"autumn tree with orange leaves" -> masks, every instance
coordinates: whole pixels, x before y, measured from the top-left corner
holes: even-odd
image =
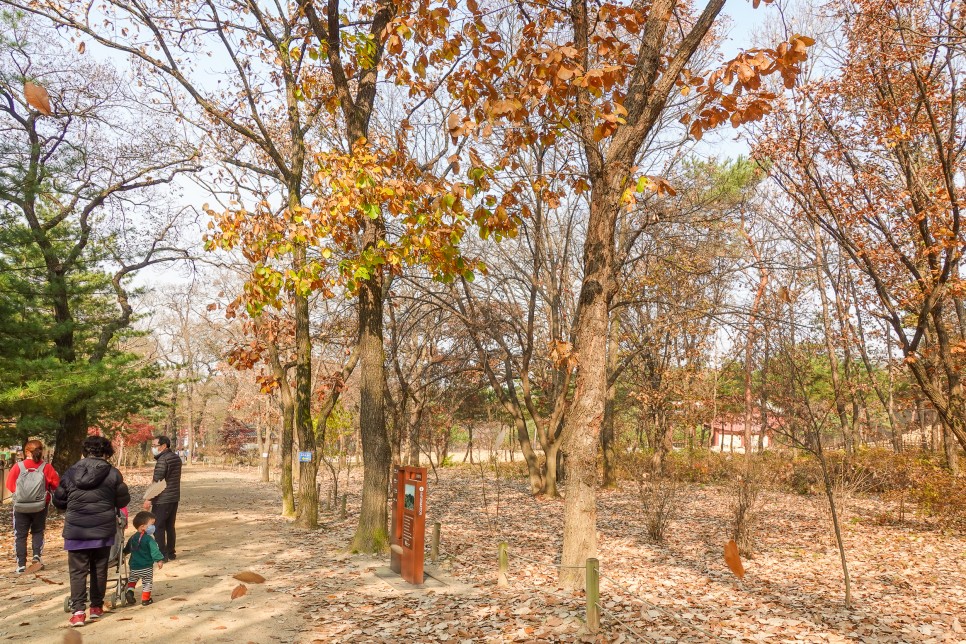
[[[812,39],[796,35],[774,48],[747,50],[717,70],[690,69],[690,61],[714,27],[726,0],[711,0],[695,11],[689,3],[666,0],[630,5],[613,2],[593,3],[575,0],[565,8],[523,1],[510,10],[521,23],[517,38],[501,43],[497,31],[475,48],[476,66],[451,80],[450,85],[463,84],[465,115],[449,122],[453,137],[491,130],[503,122],[512,126],[500,131],[507,154],[534,142],[551,143],[564,132],[573,132],[578,139],[584,170],[573,178],[572,189],[590,194],[582,261],[583,274],[575,317],[574,342],[560,357],[573,373],[574,392],[563,419],[562,443],[568,462],[568,489],[565,502],[561,582],[567,587],[583,587],[584,579],[579,567],[596,553],[596,507],[597,453],[607,390],[606,366],[609,308],[615,293],[615,231],[619,212],[634,202],[636,188],[666,190],[666,180],[639,174],[639,154],[666,107],[672,92],[698,93],[701,102],[689,121],[691,134],[698,139],[708,130],[728,122],[734,126],[757,120],[769,112],[776,95],[763,86],[763,77],[778,74],[787,88],[793,85]],[[538,127],[530,126],[530,115],[539,115]],[[484,52],[491,41],[501,45]],[[469,9],[478,9],[476,2],[467,2]]]
[[[950,466],[954,467],[956,441],[966,448],[966,396],[962,374],[966,352],[966,288],[962,276],[964,174],[966,170],[963,133],[965,91],[960,79],[964,55],[956,25],[962,21],[961,5],[950,0],[839,0],[832,5],[846,40],[846,53],[830,53],[818,62],[831,68],[824,78],[806,83],[796,90],[794,101],[768,118],[757,144],[758,153],[799,212],[817,225],[849,260],[856,279],[856,303],[887,323],[904,357],[906,367],[942,422]]]

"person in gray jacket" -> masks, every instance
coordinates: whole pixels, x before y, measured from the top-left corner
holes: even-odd
[[[157,496],[144,502],[144,509],[152,511],[156,518],[156,531],[155,536],[159,549],[165,558],[164,562],[176,559],[176,524],[177,512],[180,499],[180,486],[182,466],[182,459],[170,449],[170,439],[165,436],[159,436],[153,442],[152,449],[156,462],[153,478],[153,482],[165,481],[166,486]]]

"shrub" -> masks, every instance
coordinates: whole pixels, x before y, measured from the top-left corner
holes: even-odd
[[[654,472],[652,454],[644,452],[623,453],[619,461],[619,467],[624,476],[636,482],[648,535],[656,542],[663,542],[667,528],[675,517],[680,483],[672,458],[665,463],[665,471],[661,474]]]
[[[754,467],[746,473],[738,477],[731,486],[732,494],[730,508],[732,519],[732,526],[731,537],[737,544],[740,554],[750,558],[754,552],[754,541],[759,519],[759,515],[761,495],[761,473]]]
[[[701,484],[724,483],[734,480],[741,468],[743,456],[722,453],[705,450],[689,450],[668,454],[665,461],[666,469],[680,480],[688,482]]]
[[[675,517],[678,507],[677,499],[680,486],[679,481],[672,474],[662,476],[653,476],[639,483],[639,493],[645,518],[648,535],[656,542],[662,542],[667,528]]]

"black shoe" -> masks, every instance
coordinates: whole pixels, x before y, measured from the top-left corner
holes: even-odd
[[[136,604],[136,599],[135,594],[133,589],[127,589],[125,595],[125,600],[127,605],[132,605]]]
[[[167,556],[167,559],[172,561],[177,559],[177,557],[175,553],[172,553]]]
[[[154,602],[153,598],[148,598],[150,599],[144,600],[142,602],[142,606],[147,606],[153,604]]]

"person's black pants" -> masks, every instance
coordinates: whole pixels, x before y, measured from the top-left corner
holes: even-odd
[[[68,562],[71,596],[71,612],[80,612],[85,611],[88,598],[88,579],[90,592],[90,607],[103,607],[104,599],[106,593],[108,565],[111,547],[68,551]]]
[[[176,531],[175,524],[177,515],[178,503],[167,503],[153,504],[152,511],[156,518],[155,526],[156,526],[155,538],[161,552],[166,558],[170,558],[176,554]]]
[[[27,551],[27,537],[29,532],[32,538],[32,555],[39,558],[43,554],[45,529],[47,516],[47,508],[37,512],[30,513],[20,512],[14,512],[13,517],[15,540],[15,550],[18,568],[26,565]]]

